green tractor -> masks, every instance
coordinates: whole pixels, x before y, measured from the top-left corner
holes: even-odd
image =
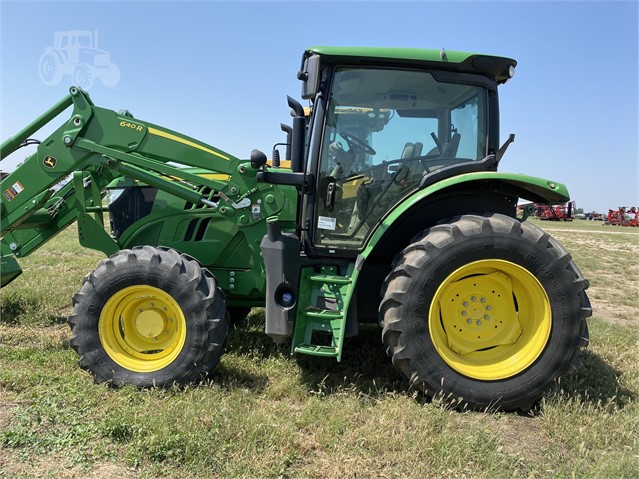
[[[430,397],[443,397],[459,407],[528,410],[558,378],[575,370],[578,348],[588,344],[587,318],[591,315],[586,280],[564,247],[542,230],[515,216],[519,199],[550,204],[569,201],[564,184],[524,175],[496,171],[513,135],[500,147],[498,87],[512,77],[517,62],[508,58],[437,50],[319,47],[305,50],[298,78],[302,81],[302,98],[310,101],[308,110],[289,96],[293,119],[287,135],[286,161],[269,163],[264,154],[256,150],[244,161],[205,143],[133,117],[130,113],[97,108],[83,90],[73,86],[66,98],[0,147],[3,158],[27,142],[32,134],[72,104],[71,118],[38,146],[37,152],[2,180],[1,245],[3,286],[22,273],[18,261],[76,220],[80,244],[107,254],[73,298],[71,347],[79,354],[79,364],[99,382],[147,387],[189,383],[216,366],[232,321],[240,321],[252,307],[265,307],[265,332],[277,342],[290,342],[292,352],[342,360],[345,338],[358,334],[358,323],[379,323],[382,342],[394,366],[416,388]]]

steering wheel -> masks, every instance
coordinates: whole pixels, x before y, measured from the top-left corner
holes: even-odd
[[[348,143],[350,148],[355,147],[361,150],[370,155],[375,155],[376,151],[369,145],[365,141],[350,134],[346,132],[340,131],[339,133]]]

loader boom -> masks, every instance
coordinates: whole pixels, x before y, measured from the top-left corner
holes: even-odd
[[[74,108],[69,119],[38,146],[37,151],[0,182],[3,197],[0,216],[2,268],[1,285],[6,285],[21,273],[16,259],[30,254],[74,221],[78,220],[79,240],[82,245],[111,255],[122,247],[114,236],[105,230],[103,213],[108,209],[102,205],[106,187],[115,180],[130,179],[129,183],[142,184],[163,191],[192,205],[222,216],[232,216],[235,211],[249,210],[255,201],[269,214],[278,212],[285,202],[280,189],[265,185],[258,187],[255,181],[256,169],[249,163],[204,143],[156,125],[135,119],[128,112],[118,113],[95,106],[85,91],[72,86],[70,94],[17,134],[3,143],[1,149],[3,159],[14,151],[34,133],[70,106]],[[236,221],[246,226],[265,217],[261,213],[259,219],[248,215],[235,215]],[[269,202],[256,201],[259,189],[270,192]]]

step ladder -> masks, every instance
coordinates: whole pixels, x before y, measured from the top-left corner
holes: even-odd
[[[349,303],[351,299],[357,274],[352,263],[344,276],[339,275],[335,266],[323,266],[319,273],[310,268],[303,269],[301,276],[301,290],[295,324],[292,347],[293,352],[324,357],[335,357],[339,363],[341,359]]]

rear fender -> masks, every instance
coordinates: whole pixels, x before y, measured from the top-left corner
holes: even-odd
[[[415,236],[439,222],[459,215],[470,214],[482,215],[486,212],[493,212],[515,217],[519,198],[541,203],[567,202],[568,196],[567,188],[562,184],[528,176],[485,171],[460,175],[427,184],[405,199],[387,214],[375,231],[357,260],[357,267],[361,270],[357,286],[360,291],[374,292],[379,291],[390,270],[393,259],[397,253],[410,244]],[[379,302],[374,295],[367,294],[356,297],[359,322],[377,322]]]
[[[361,256],[365,259],[375,248],[380,241],[398,220],[408,214],[413,209],[423,203],[457,192],[461,195],[479,196],[483,198],[490,197],[501,203],[516,205],[517,198],[539,203],[553,204],[566,202],[570,199],[568,191],[565,185],[561,183],[528,175],[485,171],[486,172],[468,173],[441,180],[423,187],[401,202],[387,214],[370,239]],[[464,205],[462,200],[456,214],[464,214],[472,212],[477,206],[470,203]],[[428,228],[431,224],[417,225],[422,229]]]

